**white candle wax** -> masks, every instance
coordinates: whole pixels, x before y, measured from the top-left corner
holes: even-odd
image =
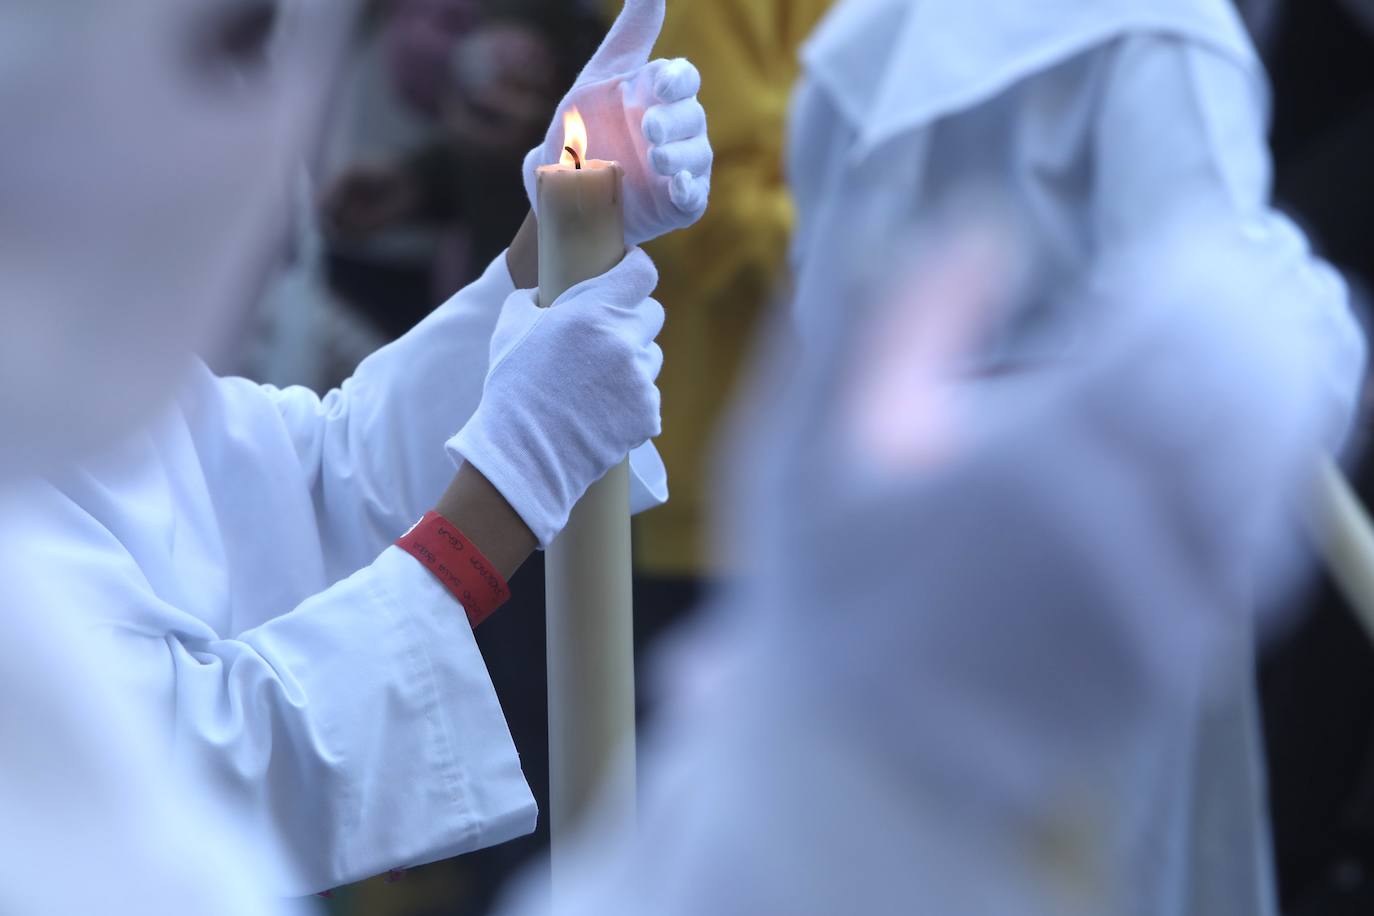
[[[624,831],[633,829],[635,782],[632,588],[628,463],[622,463],[589,490],[572,512],[568,525],[546,553],[546,616],[549,711],[551,864],[555,900],[571,866],[565,859],[573,830],[594,798]],[[547,166],[537,170],[540,305],[550,308],[567,288],[607,272],[624,258],[623,171],[617,163],[590,160],[580,170],[570,165]]]
[[[536,173],[539,220],[539,266],[540,304],[548,308],[567,288],[607,272],[624,258],[623,168],[617,163],[590,159],[579,169],[563,165],[543,166]]]

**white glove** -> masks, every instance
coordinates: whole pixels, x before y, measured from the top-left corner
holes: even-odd
[[[619,161],[626,171],[625,206],[627,245],[634,246],[695,223],[706,210],[714,154],[707,134],[706,113],[696,97],[701,85],[700,71],[686,59],[648,61],[664,20],[665,0],[626,0],[624,9],[558,109],[544,144],[528,153],[524,163],[525,188],[537,213],[536,168],[560,161],[564,143],[563,113],[572,107],[578,108],[588,125],[591,158]]]
[[[492,358],[481,401],[474,415],[447,446],[452,457],[469,462],[496,487],[546,548],[563,528],[574,505],[590,487],[634,449],[661,433],[660,396],[655,385],[664,357],[655,339],[664,324],[664,308],[650,297],[659,277],[650,258],[639,249],[633,249],[616,269],[571,288],[549,308],[539,308],[534,291],[516,291],[505,302],[491,342]]]

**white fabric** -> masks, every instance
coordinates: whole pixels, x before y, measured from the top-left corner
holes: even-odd
[[[236,834],[233,814],[215,805],[194,783],[180,782],[150,723],[152,710],[130,706],[111,676],[120,666],[79,627],[80,608],[45,606],[33,589],[32,571],[21,564],[28,533],[21,525],[0,524],[0,697],[0,745],[4,750],[0,789],[0,912],[18,914],[111,914],[115,916],[183,916],[188,913],[237,916],[315,912],[312,906],[272,898],[265,889],[264,869],[255,866],[253,847]],[[21,505],[0,482],[0,520],[16,520]]]
[[[1233,8],[1224,0],[1065,2],[1028,7],[1010,0],[848,0],[833,11],[804,49],[805,75],[795,100],[789,166],[800,217],[792,255],[798,277],[794,311],[804,339],[815,343],[833,333],[846,310],[834,306],[863,291],[887,266],[873,255],[873,240],[904,238],[917,221],[964,206],[969,195],[991,197],[1034,246],[1030,257],[1042,295],[1004,334],[1003,363],[1072,355],[1080,344],[1083,315],[1049,303],[1057,293],[1080,285],[1099,261],[1122,257],[1186,215],[1199,225],[1255,239],[1253,269],[1272,271],[1306,319],[1304,330],[1328,347],[1327,447],[1336,448],[1347,434],[1366,351],[1341,278],[1313,255],[1300,231],[1270,207],[1271,165],[1267,148],[1267,87],[1262,69]]]
[[[471,463],[497,488],[535,534],[541,547],[547,547],[566,524],[571,510],[588,488],[631,452],[661,433],[660,396],[655,385],[664,357],[655,339],[665,323],[662,305],[649,298],[658,280],[653,263],[642,250],[634,249],[606,275],[573,286],[549,308],[540,308],[534,291],[517,291],[507,299],[491,342],[491,365],[480,407],[447,446],[456,461]]]
[[[342,388],[321,399],[305,389],[273,389],[196,370],[173,411],[82,471],[63,474],[26,494],[27,510],[4,519],[23,534],[20,554],[10,559],[31,576],[34,609],[86,608],[108,634],[107,659],[142,705],[162,714],[162,752],[250,820],[254,844],[277,858],[278,873],[262,875],[280,893],[303,894],[497,843],[533,830],[536,812],[499,706],[462,608],[415,559],[389,545],[433,504],[453,475],[443,442],[477,406],[492,327],[512,284],[501,258],[483,276],[400,340],[371,356]]]
[[[1313,362],[1324,375],[1321,412],[1326,447],[1338,445],[1350,423],[1365,351],[1340,278],[1311,254],[1299,231],[1271,209],[1265,78],[1236,14],[1224,0],[1115,0],[1027,4],[1011,0],[847,0],[833,11],[803,52],[805,73],[794,111],[789,167],[799,206],[795,319],[806,347],[823,350],[847,322],[851,309],[891,268],[889,239],[905,239],[919,222],[961,207],[971,194],[994,199],[1030,246],[1035,298],[1002,326],[1002,340],[985,362],[998,369],[1092,357],[1094,313],[1116,299],[1073,296],[1107,262],[1130,259],[1173,224],[1186,222],[1202,247],[1245,239],[1241,252],[1217,268],[1226,284],[1258,293],[1254,310],[1227,310],[1238,335],[1273,319],[1320,355]],[[1172,781],[1148,787],[1135,834],[1146,850],[1133,877],[1155,913],[1255,914],[1273,911],[1261,758],[1253,715],[1253,625],[1225,630],[1225,679],[1192,708],[1194,735],[1179,748]],[[1269,278],[1268,287],[1242,286],[1251,275]]]
[[[1098,0],[1089,4],[1073,0],[1048,0],[1031,7],[1013,0],[844,0],[834,8],[803,48],[804,78],[829,93],[848,127],[858,130],[859,141],[851,144],[852,160],[873,152],[879,144],[928,126],[937,119],[973,108],[1028,77],[1122,37],[1145,33],[1182,39],[1215,50],[1243,67],[1257,62],[1241,20],[1228,0]]]
[[[835,306],[872,279],[872,239],[901,238],[916,219],[958,206],[969,191],[995,196],[1036,242],[1032,257],[1041,287],[1051,291],[1079,284],[1096,259],[1130,249],[1188,210],[1194,219],[1267,239],[1273,252],[1256,261],[1280,260],[1309,285],[1303,308],[1312,332],[1330,346],[1332,445],[1347,428],[1364,346],[1350,313],[1343,283],[1328,266],[1310,256],[1301,237],[1269,204],[1271,168],[1266,145],[1266,89],[1262,70],[1234,13],[1225,2],[1149,3],[1118,0],[1099,4],[1057,3],[1058,14],[1001,0],[976,3],[857,0],[838,6],[805,49],[806,78],[798,91],[790,147],[791,178],[800,208],[794,251],[799,291],[794,309],[805,340],[823,340],[845,313]],[[1005,358],[1033,358],[1070,352],[1081,316],[1039,304],[1008,337]]]
[[[702,80],[696,67],[684,59],[649,61],[649,56],[662,27],[665,0],[626,0],[624,9],[558,109],[544,143],[526,155],[523,178],[529,198],[537,210],[535,179],[537,167],[559,162],[564,146],[564,112],[575,106],[586,120],[590,142],[588,158],[618,161],[626,169],[625,206],[627,244],[634,246],[695,223],[704,214],[709,196],[713,151],[708,138],[705,112],[696,98]]]
[[[652,911],[657,914],[1006,913],[1068,916],[1266,913],[1273,904],[1246,864],[1264,851],[1254,830],[1210,835],[1220,845],[1200,853],[1185,841],[1186,818],[1162,835],[1139,830],[1157,804],[1176,814],[1178,783],[1203,744],[1232,742],[1250,711],[1232,685],[1251,663],[1243,648],[1249,592],[1275,585],[1255,534],[1276,529],[1302,486],[1321,420],[1324,348],[1286,297],[1267,298],[1271,276],[1236,273],[1263,243],[1199,235],[1189,227],[1096,277],[1114,295],[1092,319],[1099,347],[1088,357],[1035,372],[958,380],[937,372],[927,382],[958,389],[944,433],[953,446],[940,460],[893,466],[852,440],[854,403],[891,394],[868,385],[867,367],[894,354],[920,359],[926,340],[889,332],[914,325],[896,312],[931,308],[976,309],[977,275],[934,284],[943,296],[854,301],[841,335],[762,376],[742,424],[748,445],[728,499],[731,540],[750,571],[671,661],[665,727],[647,742],[640,832],[624,846],[606,847],[594,827],[578,850],[577,881],[558,887],[558,915]],[[1215,770],[1181,801],[1198,822],[1229,821],[1231,804],[1257,789],[1245,767]],[[895,425],[934,402],[928,391],[891,408]],[[510,912],[539,913],[547,907],[537,888],[521,896]],[[945,258],[915,258],[918,277],[949,271]]]
[[[1269,210],[1264,78],[1237,18],[1222,0],[1051,0],[844,0],[806,49],[789,163],[800,208],[795,312],[808,371],[764,376],[742,428],[754,428],[752,469],[722,503],[737,507],[724,541],[753,574],[674,671],[670,725],[644,756],[643,828],[631,849],[608,849],[589,836],[582,882],[559,891],[561,913],[937,912],[1250,916],[1275,912],[1253,694],[1254,594],[1274,588],[1272,543],[1280,539],[1278,520],[1318,442],[1333,443],[1347,422],[1364,352],[1338,277],[1311,256],[1299,232]],[[846,374],[867,368],[874,355],[847,351],[903,266],[929,270],[938,253],[940,219],[987,202],[1030,247],[1015,258],[1035,271],[979,367],[1000,370],[960,392],[963,424],[954,457],[883,484],[843,426]]]
[[[10,140],[0,168],[0,408],[0,490],[17,471],[51,467],[78,449],[94,449],[164,405],[191,347],[213,347],[234,320],[234,306],[247,305],[275,247],[287,182],[308,149],[325,93],[357,8],[353,1],[287,0],[261,54],[232,57],[214,36],[230,10],[224,5],[148,0],[130,5],[15,0],[0,5],[0,128]],[[80,549],[62,555],[58,569],[33,569],[24,560],[31,543],[19,497],[0,494],[0,755],[0,913],[257,914],[315,911],[267,897],[253,844],[240,842],[233,815],[207,797],[203,784],[176,779],[148,721],[164,710],[139,705],[119,688],[120,654],[96,651],[80,623],[84,606],[48,602],[53,584],[79,578]]]

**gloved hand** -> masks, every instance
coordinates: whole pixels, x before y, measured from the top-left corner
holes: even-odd
[[[536,168],[560,161],[564,143],[563,114],[572,107],[578,108],[588,125],[591,158],[619,161],[626,171],[625,188],[626,241],[631,247],[693,224],[706,212],[714,154],[707,135],[706,113],[696,98],[701,82],[699,70],[686,59],[648,61],[662,26],[666,0],[628,0],[607,36],[560,105],[544,143],[527,154],[524,164],[525,188],[537,213]]]
[[[505,302],[492,339],[492,358],[481,401],[473,416],[447,446],[452,457],[472,463],[502,494],[538,539],[540,547],[547,547],[566,524],[573,506],[584,493],[632,450],[661,433],[660,396],[655,385],[664,357],[655,340],[664,323],[663,307],[649,297],[659,280],[653,262],[636,248],[611,272],[573,287],[548,308],[539,308],[534,291],[517,291]]]

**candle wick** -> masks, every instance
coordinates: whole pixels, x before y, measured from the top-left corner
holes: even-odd
[[[576,150],[570,146],[565,146],[565,150],[573,157],[576,170],[582,170],[583,166],[581,158]]]

